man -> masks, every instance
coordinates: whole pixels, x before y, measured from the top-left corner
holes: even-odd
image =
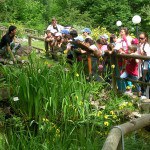
[[[62,29],[64,29],[64,27],[58,24],[57,25],[57,20],[54,18],[52,18],[52,20],[51,24],[47,27],[47,32],[49,29],[50,32],[54,30],[58,31],[56,32],[61,32]],[[47,56],[49,53],[48,48],[49,50],[48,46],[48,43],[49,42],[45,41],[45,48]]]
[[[47,30],[51,30],[50,31],[53,29],[56,29],[58,31],[56,32],[61,32],[62,29],[64,29],[64,27],[58,24],[57,25],[57,20],[54,18],[52,18],[52,22],[51,23],[47,28]]]
[[[15,53],[15,52],[20,46],[20,44],[17,44],[17,46],[14,42],[14,39],[16,34],[17,28],[16,26],[10,26],[7,33],[2,37],[0,44],[0,55],[3,57],[9,57],[9,56],[14,60],[12,61],[16,61],[13,53]]]

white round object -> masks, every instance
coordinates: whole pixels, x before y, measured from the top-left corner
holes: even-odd
[[[135,24],[139,24],[141,21],[141,17],[139,15],[135,15],[132,19],[132,22]]]
[[[122,22],[121,21],[117,21],[116,24],[118,27],[122,25]]]

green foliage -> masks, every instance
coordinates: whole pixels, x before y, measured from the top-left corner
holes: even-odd
[[[142,17],[142,21],[139,26],[141,31],[147,31],[149,28],[150,17],[149,14],[149,0],[131,0],[133,1],[126,0],[118,1],[114,0],[110,1],[102,0],[93,1],[85,0],[61,0],[63,1],[57,0],[19,0],[4,0],[0,2],[1,11],[0,18],[0,22],[14,22],[18,21],[27,26],[35,29],[42,30],[46,28],[50,22],[52,17],[56,17],[61,25],[75,25],[87,27],[93,27],[102,26],[107,28],[110,33],[115,32],[118,30],[116,23],[117,20],[121,20],[124,26],[128,27],[130,29],[134,27],[135,28],[132,22],[132,17],[137,14]]]
[[[1,72],[4,77],[5,84],[9,88],[13,90],[9,101],[14,112],[13,117],[6,120],[6,132],[7,138],[6,147],[11,150],[14,149],[53,149],[57,147],[59,149],[78,149],[79,147],[82,149],[98,149],[102,147],[103,142],[98,142],[103,140],[112,126],[124,122],[127,118],[124,117],[126,112],[134,110],[133,102],[125,97],[118,97],[116,94],[109,90],[110,86],[104,82],[94,82],[96,81],[87,82],[83,71],[83,66],[76,63],[70,67],[65,61],[51,65],[47,60],[42,60],[33,52],[29,57],[29,62],[21,66],[20,65],[12,66],[1,66]],[[106,107],[100,110],[99,106],[104,106]],[[94,104],[98,102],[97,106]]]

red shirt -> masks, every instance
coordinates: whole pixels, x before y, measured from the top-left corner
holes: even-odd
[[[138,64],[135,59],[131,59],[133,58],[127,60],[126,68],[126,71],[129,75],[138,76]]]

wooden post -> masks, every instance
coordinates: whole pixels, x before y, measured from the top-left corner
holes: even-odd
[[[111,130],[103,146],[102,150],[117,150],[119,142],[120,142],[121,136],[122,135],[121,131],[122,130],[123,131],[123,136],[127,134],[128,133],[138,130],[142,128],[150,125],[150,114],[145,114],[147,115],[144,115],[140,118],[134,120],[123,124],[121,125],[119,125],[119,128],[118,128],[116,128],[116,127]],[[118,129],[120,128],[121,128],[121,130],[120,129]]]
[[[116,76],[115,75],[116,75],[115,70],[117,69],[112,67],[112,65],[115,65],[114,60],[116,59],[116,56],[113,55],[110,56],[110,61],[111,61],[111,68],[112,68],[112,86],[115,92],[117,91],[117,87],[116,87]],[[114,66],[117,67],[117,66]],[[116,64],[116,65],[118,65]]]
[[[92,73],[92,66],[91,57],[89,53],[87,56],[88,63],[88,67],[89,75],[93,74]]]
[[[28,45],[31,46],[31,38],[32,37],[28,36]]]

